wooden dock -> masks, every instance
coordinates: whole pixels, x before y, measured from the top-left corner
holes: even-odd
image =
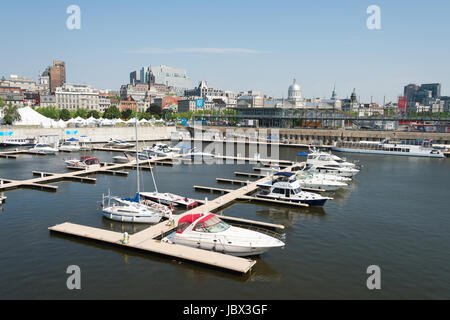
[[[190,261],[241,273],[248,273],[257,261],[244,258],[236,257],[225,254],[173,244],[166,243],[159,240],[167,234],[174,231],[180,218],[186,215],[191,214],[214,212],[226,206],[240,198],[248,198],[247,194],[254,192],[258,188],[257,183],[263,183],[271,177],[265,177],[255,182],[250,182],[245,186],[236,190],[226,190],[225,194],[211,201],[206,201],[200,206],[196,207],[181,214],[173,216],[174,224],[170,224],[166,221],[161,222],[146,229],[129,236],[128,243],[122,243],[123,235],[124,234],[101,229],[67,223],[60,224],[49,228],[50,231],[71,235],[94,240],[105,242],[118,246],[127,247]],[[250,220],[246,219],[220,216],[225,220],[256,225],[263,227],[271,227],[275,229],[284,229],[284,226]]]

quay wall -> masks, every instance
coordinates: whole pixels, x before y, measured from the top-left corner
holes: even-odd
[[[58,136],[61,139],[78,138],[82,136],[86,136],[94,143],[99,143],[109,141],[111,138],[129,141],[135,141],[135,126],[111,127],[91,127],[69,128],[49,128],[23,127],[17,126],[5,127],[1,126],[0,129],[0,133],[3,132],[3,136],[0,136],[0,142],[9,138],[27,138],[38,137],[42,135]],[[138,136],[140,141],[145,140],[163,140],[170,139],[171,135],[171,132],[176,130],[175,126],[159,127],[142,126],[138,128]],[[12,135],[5,136],[5,133],[12,133]]]
[[[413,132],[391,131],[348,130],[342,129],[294,129],[272,128],[256,128],[206,127],[202,127],[203,130],[216,130],[224,134],[231,129],[244,133],[248,130],[251,132],[257,131],[260,136],[275,135],[279,137],[281,143],[304,144],[309,144],[313,142],[325,145],[331,145],[338,141],[381,141],[387,138],[394,139],[416,139],[433,140],[434,143],[443,144],[450,144],[450,133]]]

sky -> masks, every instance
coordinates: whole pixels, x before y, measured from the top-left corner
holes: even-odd
[[[120,86],[129,82],[129,73],[144,66],[165,65],[186,70],[195,87],[203,79],[212,87],[236,91],[258,90],[269,96],[287,97],[287,91],[294,77],[301,86],[303,97],[330,97],[334,84],[339,98],[347,98],[354,88],[361,101],[395,101],[408,83],[441,82],[443,95],[450,95],[450,44],[448,40],[450,29],[450,1],[380,0],[301,1],[229,0],[154,1],[54,0],[27,1],[17,0],[1,3],[0,26],[3,36],[0,46],[0,76],[7,78],[12,74],[35,79],[54,60],[66,61],[67,82],[89,84],[99,89],[119,90]],[[66,11],[70,5],[80,6],[81,29],[69,30],[65,23],[70,16]],[[381,30],[370,30],[366,23],[370,16],[366,8],[376,4],[380,9]]]

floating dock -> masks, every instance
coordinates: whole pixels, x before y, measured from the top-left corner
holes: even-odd
[[[240,273],[248,273],[257,261],[248,259],[211,251],[173,244],[166,243],[159,240],[169,233],[173,232],[177,225],[178,220],[185,215],[212,212],[216,211],[241,198],[248,198],[247,194],[258,190],[257,183],[263,183],[271,177],[265,177],[255,182],[250,182],[245,186],[236,190],[229,190],[223,195],[211,201],[206,201],[200,206],[196,207],[181,214],[173,216],[174,224],[171,224],[166,221],[161,222],[148,228],[129,236],[129,239],[127,243],[122,242],[123,234],[106,230],[73,224],[68,222],[54,226],[49,228],[50,231],[109,243],[118,246],[126,248],[132,248],[173,257],[179,259],[186,260]],[[246,224],[274,229],[283,230],[284,226],[238,218],[220,216],[225,220]]]

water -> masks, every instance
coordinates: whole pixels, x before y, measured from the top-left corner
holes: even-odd
[[[150,254],[126,250],[84,240],[49,233],[47,227],[67,221],[116,231],[134,233],[146,227],[142,225],[123,225],[103,218],[100,214],[99,205],[102,193],[110,192],[122,195],[132,195],[136,187],[135,172],[131,170],[129,177],[96,175],[97,181],[95,185],[61,181],[57,194],[30,190],[15,190],[5,194],[8,198],[0,217],[0,298],[51,299],[93,298],[106,299],[370,299],[423,299],[450,298],[450,214],[449,205],[450,159],[428,159],[354,154],[346,157],[357,161],[364,166],[349,189],[333,194],[334,200],[328,201],[324,209],[290,209],[282,207],[238,203],[224,210],[224,214],[286,225],[286,248],[272,250],[259,257],[252,273],[242,276],[199,265]],[[159,190],[172,192],[199,199],[212,198],[218,195],[193,191],[192,185],[199,185],[235,188],[239,186],[216,184],[215,177],[234,178],[234,171],[252,172],[252,164],[180,165],[172,167],[156,167],[155,174]],[[31,171],[65,172],[63,160],[71,155],[63,154],[56,156],[21,156],[17,159],[0,159],[0,177],[12,179],[27,179],[32,177]],[[381,290],[369,291],[366,286],[366,267],[376,264],[381,268]],[[66,286],[68,265],[78,265],[81,269],[82,289],[69,291]],[[294,159],[298,149],[281,149],[280,156],[284,159]],[[143,171],[144,189],[153,189],[150,173]],[[107,162],[118,153],[99,152],[94,155]]]

